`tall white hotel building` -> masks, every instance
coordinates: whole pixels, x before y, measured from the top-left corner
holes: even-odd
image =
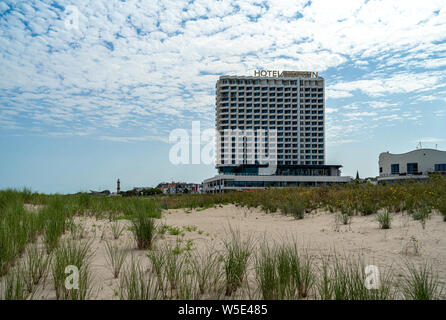
[[[204,192],[222,192],[232,190],[261,189],[271,187],[281,187],[307,185],[314,186],[330,183],[347,183],[351,177],[340,177],[340,165],[325,165],[325,86],[324,79],[314,72],[285,71],[281,72],[261,70],[254,72],[254,76],[221,76],[216,84],[216,127],[219,134],[216,143],[216,166],[220,174],[203,182]]]

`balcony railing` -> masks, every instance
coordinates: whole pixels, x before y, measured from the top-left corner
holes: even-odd
[[[428,173],[418,172],[413,172],[411,173],[382,173],[378,176],[382,177],[399,176],[418,176],[427,174]]]

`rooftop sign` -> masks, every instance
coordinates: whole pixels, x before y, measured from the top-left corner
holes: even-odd
[[[282,71],[282,72],[275,70],[254,70],[254,76],[267,77],[298,77],[313,78],[317,78],[319,73],[315,72],[301,71]]]

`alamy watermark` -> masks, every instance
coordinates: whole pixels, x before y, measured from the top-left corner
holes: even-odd
[[[72,289],[78,290],[79,288],[79,270],[77,266],[72,265],[68,265],[64,270],[65,274],[69,274],[65,279],[64,285],[67,290],[74,290]]]
[[[68,5],[65,9],[65,14],[66,14],[64,22],[65,26],[68,30],[77,29],[75,30],[79,29],[79,11],[77,7],[72,5]]]
[[[183,164],[211,164],[215,161],[219,165],[260,165],[265,168],[265,174],[274,174],[277,166],[277,131],[274,129],[248,129],[244,130],[240,129],[222,129],[220,130],[208,129],[201,131],[200,121],[193,121],[192,126],[191,135],[186,129],[178,129],[172,130],[169,136],[169,141],[172,145],[169,152],[169,162],[176,165]]]
[[[380,275],[378,267],[374,265],[367,265],[364,270],[365,274],[365,279],[364,283],[365,287],[369,290],[375,289],[379,289],[380,287]]]

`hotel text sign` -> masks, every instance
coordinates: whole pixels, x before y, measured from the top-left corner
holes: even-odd
[[[282,72],[275,70],[255,70],[254,72],[254,76],[269,77],[300,77],[311,78],[315,78],[319,77],[317,72],[297,71],[282,71]]]

